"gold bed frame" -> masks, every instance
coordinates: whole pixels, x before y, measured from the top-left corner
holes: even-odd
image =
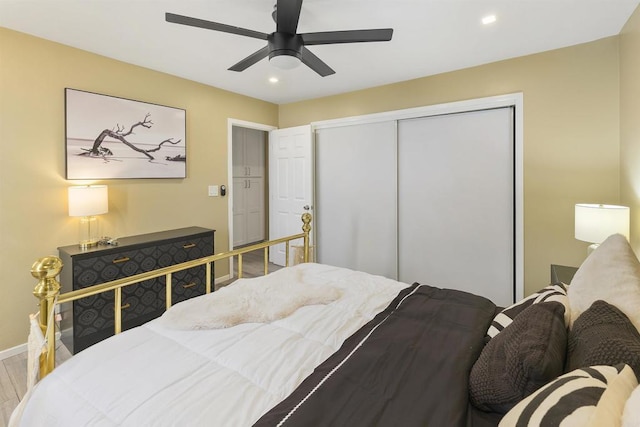
[[[206,293],[210,293],[212,281],[211,272],[211,266],[213,262],[238,256],[238,278],[243,278],[243,254],[260,249],[264,249],[264,275],[268,274],[268,254],[269,247],[285,242],[285,266],[289,265],[290,242],[299,239],[303,239],[303,262],[309,262],[309,236],[311,229],[311,214],[305,212],[302,216],[302,233],[264,242],[182,263],[72,291],[60,294],[60,282],[56,279],[63,267],[62,261],[58,257],[50,256],[39,259],[31,267],[31,275],[39,280],[33,292],[34,296],[39,299],[39,325],[47,341],[46,348],[40,356],[39,364],[40,368],[39,375],[40,380],[50,373],[55,367],[55,320],[52,314],[56,311],[54,306],[98,294],[111,291],[115,291],[114,314],[115,334],[120,334],[122,326],[122,288],[133,285],[146,280],[166,276],[166,310],[171,306],[172,274],[183,270],[202,265],[206,265]]]

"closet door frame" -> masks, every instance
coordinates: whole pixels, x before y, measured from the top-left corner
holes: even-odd
[[[523,183],[523,92],[500,95],[406,109],[323,121],[311,122],[311,128],[313,132],[318,129],[379,122],[432,116],[506,107],[514,107],[514,215],[514,271],[515,301],[521,300],[524,296],[524,233],[523,194],[524,190]]]

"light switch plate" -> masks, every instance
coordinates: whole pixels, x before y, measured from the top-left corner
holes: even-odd
[[[216,185],[211,185],[209,186],[208,187],[208,196],[214,197],[219,196],[219,187]]]

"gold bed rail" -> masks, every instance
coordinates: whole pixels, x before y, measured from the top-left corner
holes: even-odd
[[[285,266],[289,265],[290,242],[296,240],[303,239],[303,262],[309,262],[309,236],[311,229],[311,214],[306,213],[302,215],[302,233],[268,241],[178,264],[64,293],[60,293],[60,284],[56,278],[64,266],[58,257],[50,256],[39,259],[31,266],[31,275],[39,280],[33,292],[34,296],[39,299],[39,323],[43,334],[47,340],[47,345],[40,357],[40,380],[55,368],[55,320],[51,315],[55,310],[55,306],[98,294],[111,291],[115,292],[114,305],[114,334],[120,333],[122,328],[121,308],[122,304],[122,288],[162,276],[166,276],[166,310],[171,306],[172,274],[183,270],[202,265],[206,265],[206,293],[210,293],[212,284],[211,267],[213,262],[238,256],[238,278],[243,278],[243,254],[264,248],[264,274],[268,274],[268,253],[269,247],[279,244],[285,243]]]

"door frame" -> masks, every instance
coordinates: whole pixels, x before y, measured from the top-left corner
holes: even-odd
[[[233,183],[233,136],[232,127],[235,126],[263,131],[269,132],[278,128],[274,126],[231,118],[227,118],[227,152],[228,156],[227,167],[228,172],[227,177],[228,201],[227,199],[228,209],[228,246],[229,250],[233,250],[233,198],[234,194]],[[234,260],[232,256],[229,260],[229,274],[228,279],[234,279]],[[268,166],[265,169],[265,182],[268,182],[269,176]],[[268,200],[268,194],[265,194],[265,200]],[[268,134],[267,136],[267,147],[268,145]]]
[[[311,127],[313,135],[317,129],[371,123],[385,121],[398,120],[463,112],[504,107],[514,107],[514,184],[515,188],[514,203],[514,234],[515,238],[514,251],[514,271],[515,301],[521,300],[524,296],[524,193],[523,176],[524,162],[523,151],[524,147],[523,136],[524,113],[523,108],[524,103],[522,92],[473,99],[378,113],[312,122]]]

